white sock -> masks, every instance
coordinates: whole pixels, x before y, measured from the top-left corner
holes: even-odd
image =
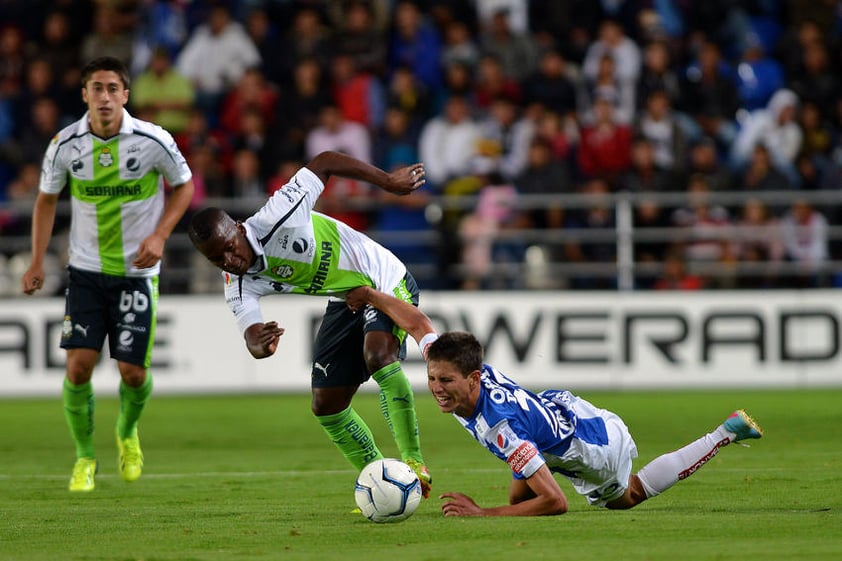
[[[681,480],[690,476],[718,453],[720,448],[730,443],[735,435],[720,425],[716,430],[677,450],[657,457],[641,469],[637,474],[645,490],[647,497],[653,497],[663,492]]]

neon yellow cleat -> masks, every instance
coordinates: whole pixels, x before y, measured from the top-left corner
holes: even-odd
[[[407,459],[403,462],[411,467],[418,477],[420,481],[422,490],[422,494],[424,498],[429,498],[432,482],[432,478],[425,465],[423,465],[420,461],[412,459]]]
[[[69,491],[74,492],[86,492],[93,491],[95,487],[95,481],[94,477],[98,467],[96,459],[91,458],[78,458],[74,465],[69,487]]]
[[[136,432],[134,435],[124,439],[117,437],[118,455],[118,465],[123,481],[130,482],[136,481],[141,475],[143,464],[143,455]]]

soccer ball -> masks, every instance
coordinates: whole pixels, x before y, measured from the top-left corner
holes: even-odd
[[[358,476],[355,486],[355,501],[364,516],[376,523],[387,523],[403,521],[412,515],[420,503],[422,496],[421,484],[417,475],[408,465],[396,459],[387,458],[374,461],[365,466]]]

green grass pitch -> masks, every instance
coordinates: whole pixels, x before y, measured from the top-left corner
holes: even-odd
[[[354,472],[327,439],[309,412],[309,395],[212,396],[153,396],[140,427],[146,462],[143,478],[128,485],[117,476],[113,429],[118,403],[113,399],[98,399],[96,443],[101,466],[94,493],[72,496],[66,489],[74,455],[58,399],[0,400],[0,561],[161,561],[356,560],[375,561],[539,559],[596,560],[842,560],[842,390],[790,391],[728,391],[692,392],[581,392],[583,396],[620,414],[629,425],[641,451],[635,467],[712,429],[735,408],[746,407],[762,425],[767,435],[747,448],[730,445],[694,476],[632,511],[614,512],[591,507],[562,479],[572,510],[561,517],[446,519],[441,516],[437,497],[424,501],[408,522],[380,526],[352,513]],[[417,401],[426,460],[434,476],[433,492],[463,491],[489,506],[506,500],[509,478],[508,467],[476,444],[451,416],[440,414],[427,391],[418,391]],[[368,420],[385,455],[397,453],[372,393],[363,393],[355,401],[355,407]]]

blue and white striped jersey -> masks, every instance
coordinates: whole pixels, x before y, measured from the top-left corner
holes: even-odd
[[[472,417],[464,418],[454,414],[470,434],[496,456],[507,462],[516,478],[529,478],[545,463],[554,472],[573,478],[580,478],[592,467],[584,464],[578,453],[567,454],[574,439],[598,446],[608,446],[608,436],[604,420],[599,415],[599,410],[567,391],[549,390],[536,394],[527,390],[486,364],[482,370],[480,396]]]

